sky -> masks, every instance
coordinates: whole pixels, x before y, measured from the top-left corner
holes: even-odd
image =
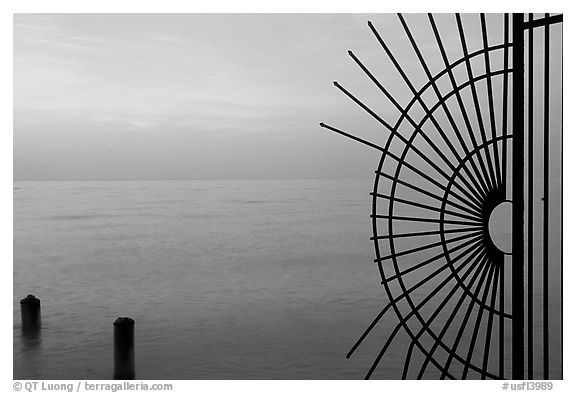
[[[382,95],[347,54],[350,49],[391,89],[401,102],[410,95],[366,23],[370,19],[418,86],[425,78],[397,18],[390,14],[367,15],[361,14],[14,14],[14,180],[231,179],[372,177],[379,158],[379,153],[320,128],[318,122],[344,127],[353,133],[362,132],[373,140],[390,135],[385,130],[332,85],[337,80],[374,107],[383,118],[395,120],[399,112]],[[424,52],[437,50],[425,15],[407,15],[407,20]],[[461,51],[453,31],[444,35],[450,58],[460,58]],[[454,29],[453,17],[445,22],[440,15],[439,29]],[[436,55],[430,63],[431,70],[442,69],[441,58]],[[475,20],[470,31],[471,47],[480,25]],[[494,34],[494,43],[501,39],[501,34]],[[502,21],[497,17],[496,30]]]
[[[345,100],[331,84],[338,74],[357,73],[346,54],[348,47],[364,47],[373,40],[366,23],[367,17],[360,15],[290,15],[62,14],[15,14],[14,21],[14,173],[16,180],[69,179],[185,179],[355,177],[364,175],[353,166],[370,168],[377,157],[364,157],[365,149],[352,149],[353,158],[340,160],[347,150],[342,140],[317,126],[320,121],[335,120]]]

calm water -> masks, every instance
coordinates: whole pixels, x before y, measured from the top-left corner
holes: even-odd
[[[141,379],[362,379],[397,320],[395,316],[386,317],[353,358],[345,360],[345,354],[386,301],[374,259],[371,240],[370,199],[371,180],[350,180],[78,182],[14,182],[14,379],[110,379],[112,375],[112,321],[125,314],[136,319],[136,374]],[[18,300],[30,292],[42,299],[42,329],[40,339],[34,341],[21,336]],[[394,341],[374,377],[399,379],[408,341],[404,334]]]
[[[369,195],[372,180],[336,181],[311,181],[34,182],[15,182],[14,197],[14,378],[112,378],[112,322],[122,314],[136,319],[137,378],[201,379],[214,378],[360,378],[372,356],[347,361],[343,356],[383,303],[370,240]],[[18,299],[32,292],[42,300],[43,326],[39,345],[30,344],[20,337]]]

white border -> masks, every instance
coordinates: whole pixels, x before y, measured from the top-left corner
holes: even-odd
[[[570,284],[574,274],[573,264],[576,260],[573,245],[575,232],[568,223],[576,223],[575,208],[570,198],[575,195],[573,176],[575,160],[570,148],[575,147],[572,92],[574,88],[572,41],[574,43],[572,11],[568,1],[444,1],[440,2],[367,0],[331,1],[294,0],[282,3],[262,0],[215,0],[200,2],[170,0],[122,2],[118,0],[81,1],[65,0],[51,0],[17,1],[11,0],[3,3],[0,19],[0,40],[3,57],[0,63],[2,79],[2,98],[0,114],[1,129],[0,156],[2,161],[0,166],[1,186],[1,264],[2,290],[1,315],[7,316],[0,325],[3,352],[0,375],[5,391],[12,391],[12,199],[12,177],[13,171],[12,140],[12,17],[14,13],[48,12],[52,13],[69,12],[87,13],[91,12],[154,13],[193,12],[347,12],[352,13],[367,12],[481,12],[547,11],[564,13],[564,66],[569,72],[564,73],[564,107],[569,109],[564,116],[564,186],[564,363],[564,381],[555,381],[554,391],[576,391],[574,361],[571,356],[574,352],[574,337],[571,333],[575,325],[571,306],[574,302],[574,286]],[[346,391],[352,389],[382,392],[383,388],[392,391],[420,391],[435,390],[448,392],[465,390],[474,391],[501,391],[502,382],[486,381],[374,381],[369,383],[353,381],[172,381],[175,386],[174,391],[210,390],[219,391],[292,392],[296,390],[315,391]]]

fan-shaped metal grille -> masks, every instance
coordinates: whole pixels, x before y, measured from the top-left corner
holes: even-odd
[[[405,18],[399,14],[400,24],[427,80],[420,88],[415,85],[372,23],[368,22],[369,27],[413,97],[403,106],[365,64],[350,50],[349,55],[400,115],[394,123],[389,123],[337,81],[335,86],[388,131],[389,137],[384,145],[373,143],[338,128],[322,123],[322,127],[356,140],[381,152],[372,194],[372,215],[373,239],[377,263],[383,285],[389,301],[348,353],[349,358],[387,312],[393,310],[399,321],[382,346],[367,375],[370,379],[397,334],[402,330],[410,337],[401,378],[504,378],[511,351],[507,348],[513,325],[511,250],[495,242],[490,228],[492,216],[505,210],[496,210],[497,206],[511,205],[513,192],[511,183],[512,121],[511,111],[512,59],[509,15],[503,15],[501,37],[489,37],[486,16],[482,14],[477,19],[480,29],[480,47],[472,48],[465,33],[466,27],[460,15],[455,16],[455,36],[459,38],[461,57],[450,60],[434,16],[427,15],[432,35],[426,45],[435,45],[444,68],[439,72],[433,73]]]

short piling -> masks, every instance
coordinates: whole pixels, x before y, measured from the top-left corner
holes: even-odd
[[[134,343],[134,329],[135,321],[129,317],[120,317],[113,323],[114,327],[114,379],[122,379],[126,380],[135,378],[135,366]]]
[[[30,332],[39,331],[41,324],[41,304],[40,300],[33,295],[29,294],[24,298],[20,300],[21,319],[22,329],[25,332]]]

